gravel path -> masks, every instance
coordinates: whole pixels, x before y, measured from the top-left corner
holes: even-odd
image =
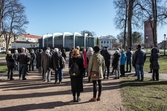
[[[115,80],[111,77],[110,79],[102,81],[103,87],[102,95],[101,97],[101,101],[95,102],[89,102],[89,99],[92,98],[93,93],[92,91],[92,87],[93,89],[92,83],[87,83],[87,78],[88,77],[84,78],[84,92],[81,93],[81,102],[77,103],[72,102],[72,96],[70,88],[70,79],[67,73],[67,68],[66,68],[62,71],[64,71],[64,78],[62,84],[54,84],[54,75],[52,75],[52,82],[48,83],[41,81],[41,75],[37,72],[30,72],[27,76],[27,80],[19,80],[18,77],[18,72],[14,72],[14,79],[16,80],[10,81],[6,79],[6,75],[1,75],[0,78],[0,111],[124,111],[124,109],[122,105],[122,100],[119,87],[119,80]]]

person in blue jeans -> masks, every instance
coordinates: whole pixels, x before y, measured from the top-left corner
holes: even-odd
[[[144,73],[143,68],[146,58],[146,53],[141,49],[141,45],[138,45],[137,47],[137,51],[135,53],[134,60],[134,64],[136,68],[137,77],[137,81],[143,81],[144,79]]]
[[[63,76],[62,70],[63,68],[62,63],[63,65],[62,61],[63,63],[62,58],[62,57],[60,53],[58,48],[56,48],[55,47],[54,52],[52,56],[53,68],[55,72],[55,84],[57,84],[58,83],[58,79],[59,77],[59,84],[61,84]]]

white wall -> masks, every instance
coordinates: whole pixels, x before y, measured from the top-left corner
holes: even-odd
[[[10,47],[15,48],[22,48],[20,47],[30,48],[39,47],[39,43],[31,44],[33,43],[12,43],[12,46]]]

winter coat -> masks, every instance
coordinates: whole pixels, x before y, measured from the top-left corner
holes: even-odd
[[[99,53],[95,53],[91,56],[88,67],[88,74],[89,78],[90,76],[91,71],[95,71],[99,72],[100,76],[99,78],[95,79],[90,78],[93,80],[102,80],[103,79],[103,75],[105,70],[105,61],[103,56],[98,52]],[[100,61],[100,65],[99,62],[98,61]]]
[[[18,65],[18,58],[19,54],[14,54],[13,57],[16,65]]]
[[[106,66],[110,66],[111,54],[108,50],[103,50],[102,53],[103,58],[104,56],[105,64]]]
[[[79,68],[80,72],[81,73],[77,76],[72,76],[70,77],[71,81],[71,91],[74,92],[78,92],[76,91],[82,92],[83,90],[83,68],[84,68],[83,64],[83,60],[82,56],[78,56],[80,57],[75,57],[70,59],[69,63],[70,67],[72,63],[75,62],[76,62]]]
[[[27,63],[30,59],[29,55],[28,57],[27,54],[25,52],[21,52],[18,57],[18,60],[19,64],[27,64]]]
[[[153,48],[152,51],[150,58],[151,66],[152,64],[152,69],[159,69],[160,68],[158,58],[159,60],[160,55],[158,49],[157,48]]]
[[[36,59],[36,57],[35,53],[30,53],[31,58],[30,63],[33,64],[35,59]]]
[[[36,62],[37,64],[36,65],[38,68],[41,67],[41,53],[39,52],[37,52],[36,57]]]
[[[129,51],[128,50],[126,54],[127,58],[127,61],[132,61],[133,52],[130,50]]]
[[[47,71],[48,70],[50,70],[48,69],[52,67],[50,66],[51,64],[51,56],[48,54],[43,54],[44,58],[43,56],[42,62],[42,66],[44,71],[44,75]]]
[[[115,53],[113,56],[113,58],[112,65],[113,69],[118,69],[119,67],[120,55],[119,53]]]
[[[66,61],[66,54],[63,50],[62,52],[62,55]]]
[[[15,62],[11,54],[7,54],[6,59],[8,68],[11,69],[13,69],[15,64]]]
[[[83,53],[84,64],[84,68],[88,67],[87,66],[87,56],[86,58],[87,52],[85,50]]]
[[[146,57],[146,53],[142,50],[139,48],[135,53],[134,57],[134,61],[133,64],[134,64],[137,65],[135,64],[142,65],[145,63]]]
[[[120,65],[125,65],[126,61],[127,57],[126,59],[126,54],[123,52],[119,53],[121,54],[120,63]]]
[[[63,69],[63,65],[61,64],[63,64],[62,57],[58,52],[54,52],[52,56],[53,68],[54,70],[58,70]]]

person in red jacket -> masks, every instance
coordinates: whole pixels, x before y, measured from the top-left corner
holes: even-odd
[[[87,52],[85,48],[84,47],[82,55],[84,62],[83,61],[84,68],[83,73],[83,77],[85,77],[85,74],[88,62],[87,64],[87,55],[86,57],[87,53]]]

